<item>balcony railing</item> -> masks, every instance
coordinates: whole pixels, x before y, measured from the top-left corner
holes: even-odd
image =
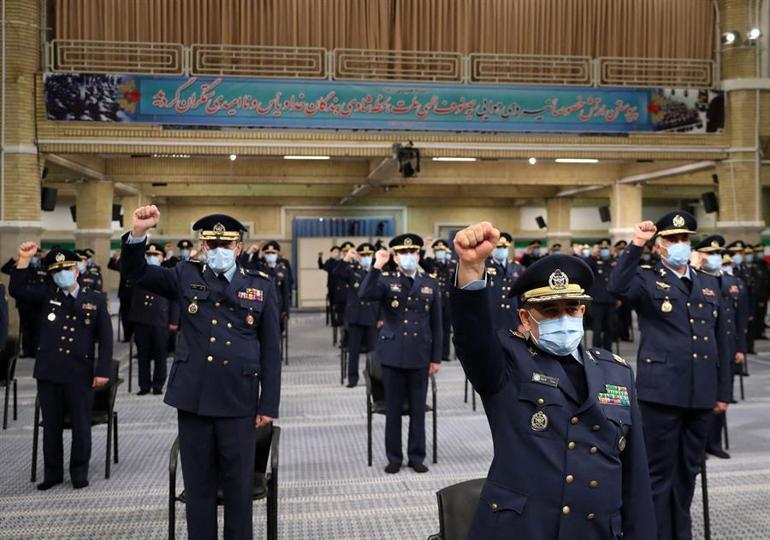
[[[47,70],[51,72],[100,73],[122,73],[199,76],[417,82],[430,83],[577,86],[692,88],[706,89],[714,87],[718,78],[715,61],[698,59],[676,59],[568,56],[473,53],[466,55],[452,52],[339,49],[235,45],[195,44],[189,47],[175,43],[120,42],[67,40],[56,39],[46,44]]]

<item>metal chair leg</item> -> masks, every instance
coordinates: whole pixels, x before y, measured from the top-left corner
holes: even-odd
[[[9,406],[10,386],[10,382],[6,381],[7,383],[5,389],[4,399],[3,416],[3,421],[2,428],[3,430],[7,429],[8,419]]]
[[[176,500],[175,502],[174,486],[171,486],[169,493],[168,523],[168,536],[169,540],[175,540],[175,517],[176,515],[175,508]]]
[[[729,437],[726,412],[724,412],[723,414],[722,412],[723,420],[723,427],[722,425],[723,430],[724,444],[725,450],[729,450],[730,446],[729,441]]]
[[[475,390],[472,389],[472,411],[476,412],[475,411],[477,410],[476,401],[476,394]]]
[[[128,384],[127,389],[130,394],[132,391],[132,385],[133,375],[132,377],[133,369],[133,346],[134,342],[133,337],[129,341],[129,364],[128,369]]]
[[[35,483],[37,476],[37,466],[38,444],[39,435],[40,413],[39,401],[36,399],[34,416],[33,439],[32,461],[31,472],[31,482]]]
[[[18,418],[18,400],[17,385],[17,381],[18,380],[14,379],[13,384],[13,419],[15,422]]]
[[[742,401],[745,400],[744,381],[744,374],[742,371],[739,375],[740,394],[740,398]]]
[[[106,446],[105,473],[105,479],[110,479],[112,453],[111,455],[112,445],[112,436],[113,422],[114,420],[112,415],[108,415]]]
[[[704,532],[704,540],[711,540],[709,503],[707,474],[706,469],[706,462],[704,458],[701,464],[701,479],[703,502]]]
[[[437,464],[437,416],[436,403],[434,399],[432,412],[433,430],[433,464]]]
[[[113,442],[114,446],[113,450],[114,458],[114,462],[116,465],[119,461],[119,454],[118,431],[118,415],[117,411],[113,411]]]
[[[371,467],[373,459],[372,452],[372,415],[371,404],[367,402],[367,446],[368,466]]]
[[[465,380],[464,389],[464,403],[468,403],[468,388],[469,382],[466,376]]]

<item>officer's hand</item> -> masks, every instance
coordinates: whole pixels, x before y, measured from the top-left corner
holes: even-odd
[[[260,246],[256,244],[252,244],[249,248],[247,253],[251,255],[252,255],[258,252],[260,248]]]
[[[390,255],[388,251],[383,249],[381,249],[376,252],[375,257],[375,262],[373,267],[377,269],[382,269],[385,264],[389,261]]]
[[[272,423],[274,419],[271,417],[263,415],[257,415],[256,417],[255,424],[257,428],[259,428],[268,424]]]
[[[357,251],[351,249],[346,252],[346,253],[344,257],[344,261],[347,262],[351,262],[359,259]]]
[[[431,362],[429,365],[429,375],[433,375],[439,372],[441,368],[441,363]]]
[[[160,213],[156,205],[138,207],[133,213],[132,224],[132,236],[136,238],[142,237],[146,234],[148,230],[155,226],[159,221]]]
[[[643,247],[654,236],[657,231],[655,224],[651,221],[643,221],[635,225],[634,230],[634,237],[632,241],[637,247]]]
[[[483,264],[493,251],[500,237],[500,232],[487,222],[482,222],[470,226],[458,232],[454,239],[454,246],[459,258],[461,262],[470,265]]]
[[[178,330],[178,325],[174,324],[170,324],[169,323],[168,328],[170,332],[174,332]]]
[[[720,414],[725,412],[728,408],[728,403],[717,401],[715,407],[714,405],[713,412],[716,414]]]
[[[324,254],[324,252],[320,251],[319,250],[318,255],[319,258],[323,258]]]
[[[745,354],[742,352],[736,352],[735,355],[735,362],[738,364],[743,364],[745,361]]]
[[[37,244],[34,242],[28,241],[23,243],[19,246],[18,253],[18,259],[19,261],[31,259],[36,253],[38,248]]]
[[[97,376],[93,378],[92,387],[94,388],[98,388],[107,385],[109,381],[109,378],[101,377]]]

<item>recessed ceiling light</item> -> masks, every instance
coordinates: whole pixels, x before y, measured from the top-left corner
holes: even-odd
[[[751,41],[755,41],[759,39],[762,35],[761,29],[757,28],[752,28],[747,34],[747,39]]]
[[[229,157],[229,158],[231,161],[235,161],[237,159],[237,155],[235,154],[231,154]]]
[[[535,165],[537,163],[537,159],[535,157],[531,157],[528,159],[528,163],[531,165]]]
[[[559,158],[555,160],[558,163],[584,164],[592,164],[600,162],[598,159],[580,158]]]
[[[441,162],[472,162],[477,161],[477,158],[473,157],[433,157],[431,160]]]
[[[734,31],[726,31],[721,36],[721,43],[724,45],[733,45],[738,41],[739,33]]]
[[[330,156],[306,155],[286,155],[282,158],[289,160],[329,160]]]

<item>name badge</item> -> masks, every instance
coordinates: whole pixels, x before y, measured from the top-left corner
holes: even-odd
[[[543,374],[537,373],[533,373],[531,381],[541,384],[553,387],[558,387],[559,378],[553,377]]]

